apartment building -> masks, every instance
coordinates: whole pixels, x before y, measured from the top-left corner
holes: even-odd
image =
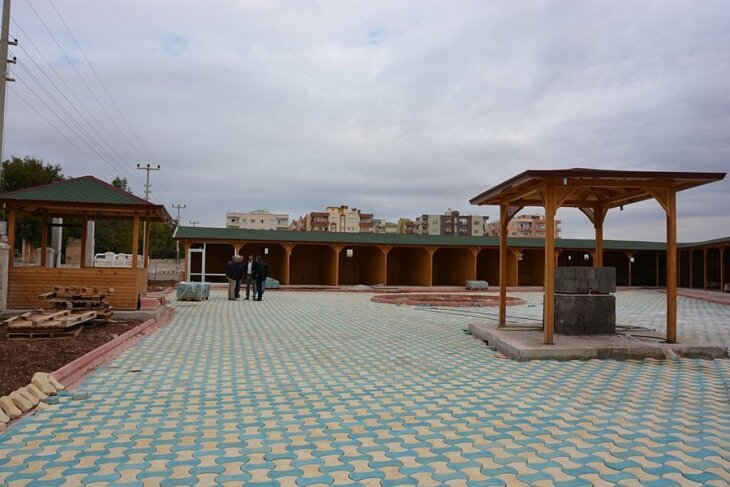
[[[477,215],[462,215],[457,211],[449,210],[442,215],[429,214],[425,214],[416,218],[416,225],[417,231],[414,233],[430,235],[481,236],[485,235],[486,223],[489,217]]]
[[[279,214],[271,213],[267,210],[263,209],[258,209],[247,212],[226,212],[226,228],[232,228],[266,230],[289,230],[289,214]]]
[[[294,221],[289,228],[296,231],[324,231],[328,232],[363,233],[374,233],[373,214],[363,213],[358,208],[350,208],[346,205],[327,207],[325,212],[311,212]]]
[[[535,238],[545,238],[545,220],[543,215],[517,215],[507,225],[508,237]],[[500,222],[496,221],[487,224],[486,235],[493,236],[499,236],[500,228]],[[555,220],[555,238],[560,238],[560,234],[561,230],[560,226],[561,220]]]
[[[407,218],[399,218],[397,225],[397,233],[402,234],[418,234],[418,224],[417,222]]]
[[[393,234],[398,233],[398,223],[389,222],[384,219],[372,219],[373,227],[373,233],[391,233]]]

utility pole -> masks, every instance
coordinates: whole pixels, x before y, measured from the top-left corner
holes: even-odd
[[[150,179],[150,171],[160,171],[160,165],[158,164],[154,167],[148,163],[145,167],[137,163],[137,169],[146,171],[145,195],[145,199],[149,201],[149,195],[151,190]]]
[[[186,208],[186,205],[182,204],[172,204],[172,207],[177,210],[176,220],[175,221],[176,227],[179,227],[180,217],[180,210]],[[175,244],[176,242],[176,268],[179,268],[180,262],[180,257],[179,242],[176,238]]]
[[[194,228],[198,223],[199,225],[199,221],[189,221],[189,225],[190,223]]]
[[[3,4],[2,21],[0,37],[0,192],[2,189],[2,183],[3,179],[2,166],[4,143],[5,113],[7,82],[11,82],[15,80],[8,77],[8,63],[15,63],[15,58],[8,60],[8,51],[9,45],[17,45],[17,39],[10,41],[9,34],[10,10],[10,0],[4,0]]]

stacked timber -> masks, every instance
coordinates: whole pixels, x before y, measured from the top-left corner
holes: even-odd
[[[108,303],[107,297],[115,291],[111,288],[107,288],[60,286],[55,286],[52,292],[41,294],[39,298],[50,304],[54,309],[61,310],[70,310],[76,313],[88,311],[94,311],[96,314],[95,320],[100,321],[107,321],[111,320],[113,313],[113,307]]]

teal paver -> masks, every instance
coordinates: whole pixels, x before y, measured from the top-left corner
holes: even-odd
[[[492,308],[418,308],[372,303],[366,293],[271,292],[263,302],[230,302],[216,289],[206,303],[176,303],[174,321],[120,355],[111,365],[98,369],[75,394],[62,394],[51,407],[20,420],[0,436],[0,485],[61,485],[66,477],[79,484],[142,485],[145,481],[170,485],[212,485],[226,483],[250,485],[436,485],[440,484],[479,485],[587,485],[593,483],[659,485],[730,484],[730,360],[521,362],[506,360],[463,332],[470,322],[497,320]],[[730,307],[687,298],[678,298],[679,335],[730,346]],[[656,290],[617,292],[617,322],[664,329],[665,295]],[[511,320],[541,319],[541,294],[513,292],[526,303],[508,310]]]

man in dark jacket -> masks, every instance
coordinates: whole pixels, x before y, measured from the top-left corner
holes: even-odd
[[[256,287],[256,291],[259,295],[254,299],[257,301],[261,301],[265,288],[265,282],[267,277],[268,267],[266,263],[263,260],[261,256],[257,256],[256,259],[255,271]]]
[[[240,297],[240,283],[242,276],[242,267],[240,263],[240,256],[234,255],[232,259],[226,264],[225,272],[228,279],[228,300],[234,300]]]

